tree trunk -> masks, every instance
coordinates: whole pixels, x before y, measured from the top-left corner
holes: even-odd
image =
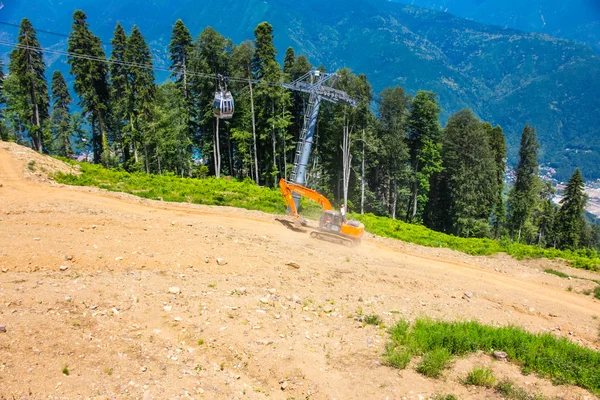
[[[37,103],[36,94],[36,89],[35,84],[32,79],[31,83],[30,94],[30,98],[31,102],[34,106],[34,118],[33,125],[36,127],[34,136],[32,134],[32,143],[35,150],[41,153],[43,149],[42,150],[42,145],[41,134],[42,136],[41,128],[39,111],[39,107]],[[32,75],[35,75],[32,64],[31,56],[31,52],[27,52],[28,56],[28,61]]]
[[[233,169],[233,154],[231,142],[231,138],[230,131],[226,125],[226,134],[228,149],[229,169],[229,175],[231,176],[235,176]]]
[[[362,152],[361,173],[361,214],[364,214],[365,191],[365,131],[363,128],[362,135]]]
[[[397,184],[395,179],[393,182],[392,188],[393,188],[392,196],[393,200],[392,209],[392,219],[396,219],[397,200],[398,196],[397,189]]]
[[[34,104],[34,112],[35,120],[36,132],[34,136],[34,142],[35,150],[41,153],[42,153],[43,149],[42,148],[42,141],[41,137],[42,135],[40,123],[39,110],[38,103]]]
[[[134,157],[135,163],[138,163],[139,161],[137,149],[135,133],[135,127],[133,121],[133,115],[130,115],[131,136],[132,148],[133,146]]]
[[[219,136],[219,118],[216,117],[216,126],[214,138],[213,150],[214,154],[215,174],[216,178],[220,178],[220,173],[221,159],[220,155]]]
[[[146,143],[144,143],[144,147],[145,163],[146,173],[148,174],[150,173],[149,169],[148,152],[148,147]]]
[[[98,111],[98,122],[101,138],[101,153],[108,150],[105,146],[108,142],[104,125],[103,118],[101,111]]]
[[[344,206],[347,210],[347,204],[349,185],[349,181],[351,169],[351,164],[352,156],[350,152],[351,143],[350,136],[349,120],[346,117],[346,111],[344,111],[343,141],[342,144],[343,178],[343,192]]]
[[[273,168],[276,169],[278,168],[277,164],[276,155],[276,148],[277,142],[276,144],[275,125],[275,113],[274,100],[272,103],[272,135],[272,140],[273,162]],[[273,186],[276,186],[278,180],[277,179],[277,175],[273,173]]]
[[[286,135],[284,130],[282,133],[283,153],[282,151],[283,157],[283,173],[281,174],[287,181],[287,162],[286,141]],[[285,117],[285,109],[282,105],[282,121]]]
[[[407,213],[406,220],[410,222],[415,219],[418,208],[418,197],[419,183],[417,178],[417,174],[419,169],[419,159],[415,160],[414,181],[412,184],[411,197],[409,203],[409,207]]]
[[[250,89],[251,108],[252,124],[253,137],[254,157],[254,163],[255,181],[258,186],[259,184],[259,170],[257,152],[257,148],[255,120],[255,114],[254,107],[253,94],[252,81],[249,85]]]

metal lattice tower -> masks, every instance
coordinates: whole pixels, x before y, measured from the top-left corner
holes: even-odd
[[[307,167],[312,149],[315,128],[316,126],[320,105],[323,100],[335,103],[341,103],[356,107],[357,102],[345,92],[334,88],[330,86],[324,86],[328,82],[333,84],[338,77],[338,75],[331,73],[324,73],[318,70],[312,70],[292,83],[288,84],[282,84],[282,86],[291,90],[304,92],[309,94],[309,100],[304,113],[304,121],[303,126],[297,146],[295,155],[294,164],[291,176],[291,181],[301,185],[305,185]],[[299,196],[294,196],[297,207],[299,204]]]

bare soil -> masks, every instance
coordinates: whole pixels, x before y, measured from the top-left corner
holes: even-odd
[[[561,262],[545,260],[517,261],[504,255],[473,257],[446,249],[432,249],[369,235],[357,249],[310,239],[308,233],[289,230],[279,216],[225,207],[212,207],[151,201],[91,188],[68,187],[54,183],[47,175],[57,170],[70,171],[69,166],[16,145],[0,142],[0,324],[7,332],[0,332],[0,397],[37,399],[122,398],[153,399],[182,398],[239,399],[425,399],[435,394],[452,393],[463,399],[500,399],[492,390],[464,386],[459,382],[473,366],[490,365],[498,377],[509,377],[528,391],[565,399],[595,398],[580,387],[554,386],[550,381],[522,375],[517,365],[493,361],[486,353],[457,359],[441,379],[427,379],[410,367],[402,372],[381,364],[387,334],[385,329],[356,321],[356,314],[378,314],[388,327],[400,318],[428,317],[446,320],[474,320],[493,325],[515,324],[533,332],[550,332],[595,349],[599,349],[600,301],[580,292],[595,285],[585,279],[566,280],[543,272],[544,268],[556,268],[575,276],[600,279],[600,275],[571,268]]]

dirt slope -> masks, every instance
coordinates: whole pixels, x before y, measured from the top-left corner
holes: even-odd
[[[148,201],[125,195],[53,184],[39,168],[69,168],[18,146],[0,142],[0,295],[0,324],[8,330],[0,335],[0,398],[200,398],[421,399],[437,393],[453,393],[464,399],[498,398],[493,391],[463,387],[458,381],[473,365],[490,365],[498,375],[515,379],[528,390],[568,399],[593,398],[581,388],[558,386],[532,376],[523,377],[516,366],[498,363],[481,354],[458,360],[441,380],[426,379],[410,368],[400,372],[379,364],[386,339],[386,331],[354,320],[356,312],[379,314],[388,326],[399,318],[475,319],[487,324],[516,324],[533,332],[548,331],[598,349],[600,302],[577,292],[592,286],[587,281],[575,279],[570,281],[540,272],[545,268],[570,269],[553,261],[518,262],[505,256],[473,257],[443,249],[431,249],[373,237],[367,238],[360,248],[351,249],[310,239],[307,233],[290,231],[272,215],[243,210]],[[569,270],[572,275],[586,276],[585,271]],[[299,269],[286,265],[289,261],[297,262]],[[70,375],[61,372],[66,365]],[[462,295],[472,291],[471,299]]]

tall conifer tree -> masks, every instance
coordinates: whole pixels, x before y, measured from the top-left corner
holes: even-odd
[[[293,68],[295,63],[295,53],[293,48],[292,47],[288,47],[286,51],[284,61],[283,68],[283,72],[288,75],[291,74]]]
[[[4,67],[2,62],[0,59],[0,140],[6,141],[9,140],[9,131],[4,119],[4,109],[6,105],[6,97],[4,91]]]
[[[131,155],[131,137],[129,125],[129,115],[127,111],[128,75],[128,68],[125,62],[125,53],[127,45],[127,36],[121,24],[117,22],[111,43],[112,51],[110,59],[110,85],[109,92],[110,96],[111,118],[111,126],[115,139],[120,145],[123,156],[123,162],[126,168],[129,166],[129,162]]]
[[[449,120],[445,129],[443,145],[443,161],[447,179],[448,194],[450,199],[450,208],[449,212],[454,233],[463,236],[487,236],[489,228],[488,223],[497,192],[496,179],[496,170],[494,156],[489,143],[489,139],[482,127],[481,123],[470,110],[462,110],[452,116]]]
[[[140,161],[137,149],[137,143],[141,143],[144,153],[144,164],[146,172],[149,173],[149,149],[150,143],[146,129],[152,118],[152,108],[155,95],[154,73],[152,67],[152,57],[148,46],[141,32],[135,24],[128,38],[124,55],[125,61],[130,64],[127,68],[128,83],[127,88],[127,110],[129,114],[129,121],[133,136],[134,155],[136,162]]]
[[[429,197],[430,183],[431,176],[442,170],[441,149],[441,130],[439,122],[440,107],[437,103],[436,96],[433,92],[419,91],[416,96],[410,103],[410,112],[407,122],[406,127],[410,152],[410,162],[412,167],[411,194],[407,216],[408,221],[421,221],[423,212]]]
[[[559,223],[558,232],[561,248],[571,248],[575,249],[580,246],[586,225],[584,212],[588,197],[585,193],[583,177],[578,167],[570,179],[566,186],[562,200],[560,202],[561,206],[558,219]]]
[[[178,86],[182,91],[184,98],[188,98],[189,91],[188,84],[188,70],[190,61],[191,53],[193,50],[193,40],[189,31],[180,18],[175,23],[171,35],[171,40],[169,46],[169,51],[171,63],[170,68],[172,72],[170,76],[174,77]]]
[[[495,161],[495,170],[496,192],[492,218],[492,229],[494,237],[498,238],[500,235],[502,226],[505,222],[505,217],[506,211],[503,198],[504,184],[504,177],[506,165],[506,152],[507,150],[505,138],[502,128],[499,126],[493,127],[487,122],[482,125],[489,138],[489,142]]]
[[[107,117],[109,101],[109,90],[107,80],[107,65],[105,61],[106,57],[100,39],[90,31],[86,14],[80,10],[76,10],[73,15],[74,20],[68,42],[68,62],[71,67],[71,74],[75,77],[74,88],[79,98],[79,103],[90,124],[92,131],[92,143],[94,162],[99,163],[104,152],[109,152],[108,141]]]
[[[55,148],[60,155],[67,157],[73,153],[70,140],[71,129],[70,124],[70,114],[69,109],[72,99],[67,86],[65,79],[60,71],[54,71],[52,78],[51,88],[52,96],[52,125],[54,137]]]
[[[516,181],[509,197],[509,221],[512,238],[520,242],[523,227],[530,223],[530,219],[540,188],[538,173],[538,162],[537,158],[539,145],[536,135],[536,129],[526,125],[522,133],[519,154],[519,160],[516,172]]]
[[[49,103],[47,82],[45,76],[45,65],[41,48],[37,39],[37,34],[31,23],[27,18],[23,18],[21,22],[17,40],[19,45],[10,54],[9,73],[14,76],[19,87],[19,92],[14,94],[23,98],[21,102],[27,104],[28,123],[26,126],[31,138],[33,149],[42,153],[44,142],[43,125],[48,116]]]

